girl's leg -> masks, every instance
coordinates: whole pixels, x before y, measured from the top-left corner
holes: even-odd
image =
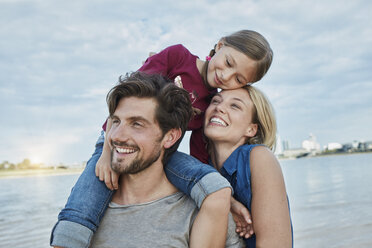
[[[192,228],[190,239],[190,247],[225,247],[228,219],[228,214],[230,210],[231,187],[228,181],[210,165],[203,164],[198,160],[191,156],[180,152],[175,152],[170,159],[165,167],[165,171],[170,182],[174,185],[181,191],[190,196],[196,203],[200,210]]]
[[[165,167],[165,170],[168,180],[181,191],[191,197],[200,209],[204,200],[207,196],[224,188],[229,188],[232,190],[230,183],[213,167],[209,165],[201,163],[198,159],[184,153],[176,151],[170,158]]]
[[[95,166],[102,152],[104,139],[102,131],[100,138],[97,140],[95,151],[87,164],[85,169],[79,178],[72,190],[64,209],[59,213],[58,220],[52,231],[50,244],[54,246],[71,247],[88,247],[92,236],[96,230],[111,199],[113,192],[108,189],[105,184],[98,179],[95,174]]]

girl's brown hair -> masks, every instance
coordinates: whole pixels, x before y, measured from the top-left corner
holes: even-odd
[[[272,62],[273,56],[273,52],[267,40],[259,33],[255,31],[249,30],[241,30],[236,32],[235,32],[228,36],[222,37],[221,40],[225,46],[229,46],[243,53],[257,63],[255,76],[251,83],[257,82],[266,74],[270,67]],[[207,70],[209,62],[210,61],[206,61],[202,70],[202,75],[204,82],[207,82]],[[215,48],[210,51],[209,57],[212,57],[215,53]]]

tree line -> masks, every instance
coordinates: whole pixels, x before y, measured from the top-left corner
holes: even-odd
[[[30,159],[25,158],[22,162],[18,163],[12,163],[8,161],[4,161],[1,163],[0,164],[0,170],[9,170],[26,169],[39,169],[44,166],[43,164],[39,164],[31,163]]]

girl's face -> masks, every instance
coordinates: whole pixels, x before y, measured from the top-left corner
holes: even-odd
[[[256,70],[256,62],[247,56],[243,53],[231,47],[224,45],[221,40],[216,47],[216,54],[212,57],[208,66],[207,77],[208,83],[210,87],[224,89],[235,89],[240,88],[250,83],[254,79]]]
[[[240,146],[246,142],[247,137],[253,137],[257,131],[257,124],[252,124],[254,106],[246,89],[240,89],[230,90],[224,90],[216,94],[212,99],[210,104],[205,113],[204,130],[205,135],[214,143],[219,142],[230,143],[234,146]]]

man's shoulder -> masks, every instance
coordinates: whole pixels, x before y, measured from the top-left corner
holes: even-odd
[[[135,204],[126,205],[122,205],[112,202],[109,203],[109,208],[112,209],[116,209],[123,208],[121,209],[130,208],[155,208],[160,207],[161,209],[163,205],[177,205],[192,209],[197,207],[193,200],[188,196],[182,192],[178,191],[170,195],[165,196],[161,198],[146,202]]]
[[[178,204],[179,206],[185,210],[187,209],[191,211],[197,211],[198,209],[196,203],[187,195],[182,192],[178,192],[174,194],[168,197],[174,204]]]
[[[173,203],[180,202],[187,204],[196,206],[194,202],[189,196],[184,193],[180,191],[178,191],[161,199],[159,200],[163,200],[169,203]]]
[[[170,245],[176,247],[187,247],[189,240],[189,236],[190,228],[197,213],[197,208],[194,202],[187,196],[180,192],[172,194],[150,202],[128,205],[111,204],[107,210],[99,227],[93,238],[93,247],[102,247],[103,244],[114,247],[121,243],[125,243],[129,246],[136,247],[146,247],[149,243],[154,244],[154,247],[162,247]],[[156,240],[154,240],[153,233],[157,233]]]

